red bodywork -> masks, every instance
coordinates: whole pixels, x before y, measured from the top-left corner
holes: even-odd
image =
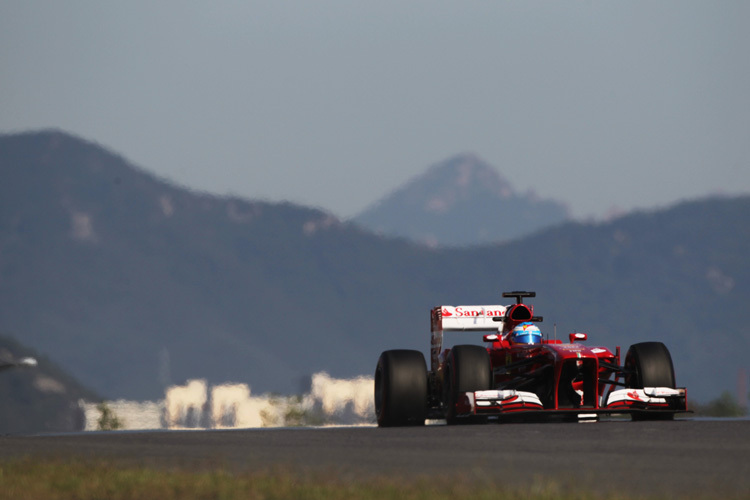
[[[430,389],[429,414],[435,419],[447,414],[462,417],[518,415],[522,412],[537,414],[580,417],[584,414],[593,419],[604,413],[670,412],[687,411],[686,389],[648,388],[627,390],[625,382],[627,372],[621,364],[619,345],[613,352],[603,347],[589,347],[581,343],[587,339],[587,334],[575,333],[569,335],[569,344],[558,340],[544,340],[538,344],[513,344],[509,337],[514,327],[523,322],[543,320],[534,316],[533,306],[522,302],[523,296],[534,296],[532,292],[513,292],[504,296],[517,296],[517,303],[506,308],[500,317],[496,306],[434,307],[431,312],[432,338],[431,366],[428,375]],[[442,349],[443,330],[477,330],[492,331],[491,320],[495,325],[495,334],[484,335],[491,366],[491,390],[461,393],[455,400],[446,397],[446,364],[450,357],[450,349]],[[457,323],[456,315],[467,317],[474,322]],[[445,326],[447,316],[451,316],[452,326]],[[490,312],[495,316],[489,317],[484,311]]]

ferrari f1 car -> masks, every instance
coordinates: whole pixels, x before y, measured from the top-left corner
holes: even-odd
[[[535,296],[535,292],[515,291],[503,293],[503,297],[516,299],[516,304],[506,305],[439,306],[431,310],[431,355],[429,372],[422,352],[413,350],[388,350],[380,355],[375,374],[375,410],[379,426],[424,425],[426,419],[445,419],[449,425],[489,421],[552,419],[576,421],[581,420],[597,420],[602,414],[629,414],[634,419],[672,419],[676,413],[688,411],[686,389],[676,387],[672,358],[662,342],[645,342],[631,345],[621,365],[619,345],[613,352],[604,347],[589,347],[581,343],[588,339],[585,333],[569,333],[569,343],[543,337],[535,323],[542,322],[542,317],[534,315],[533,306],[522,301]],[[483,331],[485,345],[457,345],[443,350],[443,334],[448,331]]]

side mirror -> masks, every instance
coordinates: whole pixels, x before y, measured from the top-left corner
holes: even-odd
[[[495,342],[501,339],[499,337],[497,334],[490,334],[488,335],[484,335],[483,337],[483,341],[486,342]]]
[[[585,333],[570,333],[569,336],[570,343],[574,343],[576,341],[586,341],[587,339],[587,334]]]

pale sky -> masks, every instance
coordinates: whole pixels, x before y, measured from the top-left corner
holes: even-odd
[[[472,152],[496,167],[521,192],[534,189],[539,195],[567,202],[576,217],[603,217],[613,206],[623,210],[663,207],[684,198],[750,192],[750,2],[745,0],[603,1],[412,1],[396,0],[155,1],[0,0],[0,134],[53,127],[102,144],[148,171],[193,189],[271,201],[287,200],[324,209],[343,218],[350,217],[432,165],[458,153]]]

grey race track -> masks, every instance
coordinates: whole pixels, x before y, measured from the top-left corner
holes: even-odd
[[[107,459],[159,467],[214,467],[218,464],[244,471],[280,468],[301,472],[332,474],[351,479],[385,476],[459,478],[526,488],[551,480],[565,488],[577,487],[604,492],[650,493],[667,496],[712,496],[719,492],[736,496],[750,495],[750,420],[722,420],[706,421],[687,419],[670,422],[631,422],[500,424],[469,426],[428,426],[420,428],[380,428],[368,427],[304,429],[269,429],[217,431],[90,433],[70,435],[28,436],[0,436],[0,461],[23,457]]]

